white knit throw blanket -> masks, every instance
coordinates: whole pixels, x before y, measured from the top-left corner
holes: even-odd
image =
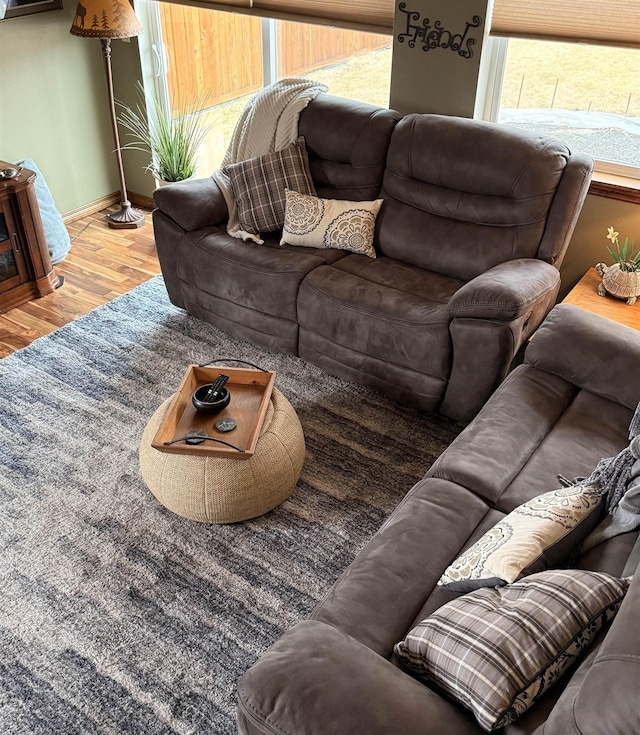
[[[228,206],[229,216],[227,227],[228,234],[235,237],[262,243],[258,237],[242,230],[238,221],[237,209],[229,177],[221,171],[223,166],[284,149],[298,138],[298,123],[300,112],[319,94],[329,90],[325,85],[301,78],[284,78],[261,90],[248,102],[236,124],[230,143],[223,159],[221,168],[217,169],[212,175],[222,192]]]

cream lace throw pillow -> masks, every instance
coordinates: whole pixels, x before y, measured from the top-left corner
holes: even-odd
[[[376,254],[373,245],[376,217],[384,200],[364,201],[331,200],[303,194],[287,189],[284,226],[280,245],[284,244],[320,248],[341,249],[375,258]]]
[[[593,485],[577,485],[542,494],[516,508],[486,533],[474,544],[460,555],[444,572],[438,584],[457,591],[468,591],[484,587],[511,583],[524,576],[555,566],[566,558],[594,528],[601,518],[604,508],[602,493]]]

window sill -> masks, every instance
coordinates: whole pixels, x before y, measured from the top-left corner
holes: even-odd
[[[595,171],[593,176],[589,190],[589,194],[632,203],[640,204],[640,179]]]

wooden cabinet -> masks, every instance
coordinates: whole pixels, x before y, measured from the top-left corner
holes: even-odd
[[[16,178],[0,180],[0,314],[5,312],[27,301],[50,293],[62,283],[52,267],[41,219],[34,187],[36,174],[28,169],[23,169]],[[0,170],[12,166],[10,164],[0,161]]]

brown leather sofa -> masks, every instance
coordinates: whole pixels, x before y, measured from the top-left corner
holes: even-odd
[[[600,458],[615,455],[628,444],[628,426],[640,396],[640,333],[567,305],[559,305],[551,312],[527,349],[524,364],[512,371],[475,419],[434,464],[330,590],[310,619],[293,627],[248,671],[239,684],[238,728],[242,735],[478,735],[484,732],[468,712],[404,672],[393,655],[393,646],[418,622],[457,595],[435,585],[446,566],[506,514],[530,498],[558,487],[558,473],[570,477],[589,475]],[[506,735],[627,735],[640,732],[640,575],[636,575],[611,627],[602,633],[581,663],[555,684],[527,713],[500,732]],[[639,566],[640,548],[637,531],[617,536],[594,547],[572,564],[577,568],[629,575]]]
[[[472,418],[507,373],[516,354],[555,302],[560,283],[558,271],[588,188],[593,162],[586,156],[572,154],[562,143],[488,123],[431,115],[409,115],[401,119],[396,112],[321,94],[301,113],[299,131],[306,141],[313,179],[320,197],[359,200],[384,199],[375,230],[376,259],[343,251],[278,246],[279,235],[267,236],[263,246],[235,240],[226,234],[227,207],[212,178],[177,184],[155,191],[154,227],[159,258],[171,302],[235,335],[275,350],[295,354],[337,375],[378,388],[393,397],[462,420]]]

